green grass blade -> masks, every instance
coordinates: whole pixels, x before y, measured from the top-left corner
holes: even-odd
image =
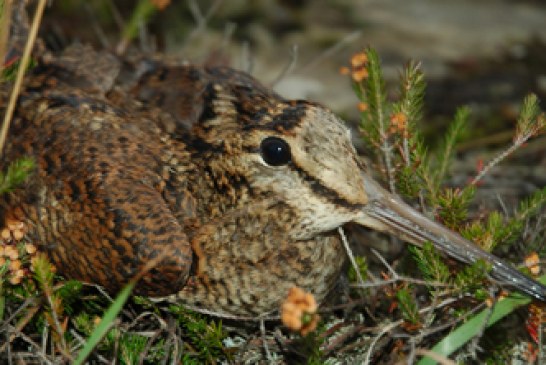
[[[88,340],[79,354],[74,364],[77,365],[81,365],[100,341],[110,329],[111,325],[118,315],[129,297],[135,285],[134,280],[122,289],[105,313],[100,323],[91,334]]]
[[[481,329],[489,313],[489,309],[484,309],[445,337],[431,349],[431,351],[445,357],[449,356],[477,335]],[[532,299],[517,293],[513,293],[510,297],[505,298],[499,301],[495,306],[486,326],[489,327],[512,312],[516,309],[522,306],[530,303]],[[421,365],[432,365],[438,363],[431,358],[425,357],[416,364]],[[541,283],[546,284],[546,274],[538,279]]]
[[[5,296],[4,296],[0,294],[0,322],[4,321],[3,320],[5,307]]]

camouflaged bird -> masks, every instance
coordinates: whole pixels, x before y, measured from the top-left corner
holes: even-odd
[[[97,52],[87,46],[73,45],[58,56],[44,55],[28,76],[14,116],[1,168],[16,157],[31,156],[37,161],[37,169],[24,186],[0,198],[3,217],[23,220],[29,227],[28,237],[38,244],[64,276],[101,285],[113,293],[142,271],[152,259],[159,262],[139,280],[136,293],[179,301],[195,309],[225,317],[256,318],[274,313],[291,286],[298,286],[312,292],[319,302],[329,293],[342,272],[346,254],[335,229],[351,222],[394,234],[415,244],[431,240],[439,250],[466,263],[483,259],[492,265],[492,275],[502,282],[544,301],[546,288],[465,239],[421,215],[375,183],[355,152],[347,126],[326,107],[307,101],[284,99],[245,73],[222,67],[203,67],[148,58],[121,59],[105,51]],[[0,105],[5,108],[8,88],[2,85]]]

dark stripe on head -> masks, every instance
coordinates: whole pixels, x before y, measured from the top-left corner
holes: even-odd
[[[257,129],[262,130],[270,130],[282,133],[288,132],[299,126],[305,117],[309,108],[317,105],[310,102],[302,100],[295,100],[284,103],[285,105],[280,112],[274,114],[269,122],[262,124],[259,122],[263,119],[263,115],[256,113],[259,117],[254,119],[256,123],[246,125],[242,128],[245,130],[253,130]]]
[[[341,196],[334,190],[322,184],[322,183],[312,176],[303,168],[292,161],[289,165],[291,169],[292,169],[298,173],[302,179],[308,183],[312,191],[316,194],[323,197],[332,203],[332,204],[342,206],[348,209],[354,210],[358,210],[362,208],[362,204],[358,203],[351,203]]]

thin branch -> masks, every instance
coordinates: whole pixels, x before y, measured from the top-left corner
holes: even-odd
[[[365,285],[364,281],[361,275],[360,270],[357,264],[351,249],[348,243],[347,239],[345,235],[342,227],[338,227],[338,232],[340,236],[348,257],[355,271],[357,279],[358,284],[361,285]]]
[[[440,282],[435,282],[427,281],[399,275],[392,267],[384,258],[381,254],[374,249],[372,249],[372,253],[376,256],[387,269],[392,277],[391,279],[383,280],[376,280],[372,282],[365,282],[357,284],[352,284],[350,287],[363,289],[368,288],[384,286],[397,283],[398,282],[406,282],[415,284],[419,285],[423,285],[442,288],[453,288],[453,285],[447,284]]]
[[[113,17],[115,23],[118,28],[119,32],[123,32],[126,26],[126,23],[116,5],[114,0],[108,0],[107,3],[110,9],[112,17]]]
[[[270,87],[273,87],[279,83],[279,82],[293,71],[297,63],[298,59],[298,53],[299,47],[297,44],[293,44],[290,53],[290,57],[289,61],[281,71],[277,77],[270,83]]]
[[[253,74],[252,73],[254,66],[254,59],[250,50],[250,46],[248,41],[244,41],[242,44],[241,51],[241,64],[240,69],[249,74]]]
[[[352,288],[359,288],[363,289],[384,286],[394,284],[399,282],[403,282],[433,287],[444,288],[452,288],[455,286],[439,282],[431,282],[423,280],[413,278],[409,277],[396,275],[396,277],[390,279],[377,281],[373,282],[366,282],[362,284],[353,284],[349,286]]]
[[[479,331],[469,344],[469,351],[473,359],[476,359],[477,357],[476,353],[479,347],[478,344],[488,326],[489,321],[494,311],[495,306],[498,302],[498,297],[496,296],[494,291],[490,289],[489,295],[493,300],[492,306],[487,309],[489,309],[480,327]]]
[[[190,9],[196,18],[197,25],[187,37],[184,43],[184,48],[192,40],[204,31],[206,30],[207,25],[209,21],[223,3],[223,0],[215,0],[213,4],[209,8],[206,14],[203,16],[195,0],[189,2]]]
[[[346,36],[329,48],[327,49],[316,57],[312,58],[314,59],[308,63],[301,66],[297,71],[300,72],[305,72],[319,64],[328,58],[335,54],[340,50],[347,45],[356,41],[362,35],[362,31],[354,31]]]
[[[262,318],[259,323],[260,323],[260,330],[262,341],[262,345],[268,362],[272,364],[273,359],[267,343],[267,339],[266,337],[267,335],[265,326],[265,322]]]
[[[40,0],[36,9],[34,17],[25,47],[18,69],[16,78],[4,118],[1,131],[0,129],[0,158],[2,155],[4,146],[11,121],[14,113],[17,100],[21,90],[23,80],[27,66],[29,62],[33,46],[35,42],[47,0]]]
[[[74,347],[70,350],[74,351],[78,349],[78,348],[82,348],[86,341],[78,332],[73,329],[68,330],[74,338],[79,342],[79,346],[75,347]],[[106,364],[110,364],[111,362],[107,360],[104,356],[97,352],[95,352],[94,355],[101,362]]]
[[[452,360],[427,349],[418,348],[415,352],[416,355],[425,356],[430,358],[442,365],[457,365],[457,363],[456,362]]]
[[[388,270],[391,274],[392,276],[397,277],[399,276],[395,270],[392,267],[383,257],[377,250],[373,249],[372,248],[372,252],[381,262]]]
[[[2,73],[4,69],[4,65],[7,49],[8,51],[8,42],[9,38],[11,17],[12,5],[12,0],[6,0],[1,3],[0,8],[0,73]]]
[[[88,16],[88,18],[91,24],[92,29],[100,43],[103,48],[110,48],[110,43],[106,35],[97,18],[96,13],[89,3],[83,3],[83,7]]]
[[[36,357],[40,358],[44,363],[53,365],[57,363],[53,361],[48,358],[41,350],[40,346],[29,337],[22,332],[18,330],[15,327],[9,326],[8,330],[11,332],[12,331],[16,331],[15,336],[20,338],[24,341],[28,343],[31,347],[35,348],[36,352],[35,353]],[[11,343],[12,339],[8,342]],[[2,351],[4,350],[0,350],[0,352]]]
[[[400,325],[404,322],[403,320],[399,320],[394,322],[393,322],[386,326],[375,336],[370,345],[367,352],[363,363],[366,364],[370,364],[371,360],[372,353],[375,346],[380,339],[389,332]]]
[[[483,177],[489,173],[492,168],[493,168],[503,160],[516,151],[527,139],[520,138],[514,141],[514,143],[507,149],[498,155],[485,166],[473,179],[470,183],[472,185],[477,185],[479,181],[483,179]],[[531,136],[527,137],[530,138]]]

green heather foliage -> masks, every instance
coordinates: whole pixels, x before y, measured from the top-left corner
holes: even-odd
[[[182,306],[176,305],[172,305],[169,309],[171,313],[176,314],[179,325],[186,330],[183,332],[188,339],[189,353],[185,355],[184,360],[195,360],[201,363],[213,363],[220,355],[225,355],[224,348],[222,341],[227,335],[222,328],[222,323],[211,320],[207,317],[194,312],[187,309]]]
[[[357,267],[363,280],[367,280],[368,270],[368,266],[366,258],[362,256],[356,256],[355,259]],[[355,268],[351,266],[349,269],[348,276],[350,282],[355,283],[357,282],[357,274]]]
[[[465,136],[470,116],[470,110],[464,106],[458,109],[440,144],[433,151],[424,141],[419,126],[423,124],[422,115],[425,80],[418,64],[410,62],[402,72],[398,100],[390,102],[386,99],[385,83],[382,77],[379,59],[375,50],[366,49],[368,77],[359,82],[353,80],[353,88],[362,103],[366,106],[361,114],[361,123],[364,141],[372,152],[375,164],[392,191],[420,203],[422,210],[428,215],[434,217],[450,228],[489,251],[501,245],[506,248],[521,240],[527,221],[542,213],[546,200],[546,187],[538,190],[521,202],[515,212],[509,215],[494,211],[478,218],[470,218],[468,210],[483,177],[531,138],[546,131],[546,116],[539,108],[537,96],[531,95],[525,98],[516,127],[513,143],[484,166],[473,180],[460,187],[445,187],[446,180],[449,176],[457,144]],[[479,301],[489,298],[487,274],[491,268],[482,261],[457,269],[447,264],[430,243],[426,243],[421,247],[411,247],[412,256],[427,285],[432,304],[448,297],[458,297],[467,294]],[[403,319],[413,324],[420,323],[413,286],[406,286],[397,291],[396,297]],[[441,350],[451,340],[449,334],[437,347],[439,353],[450,354],[463,344],[481,333],[478,326],[469,331],[466,326],[462,336],[458,333],[448,353]],[[492,317],[501,318],[528,301],[502,303]],[[459,314],[464,315],[465,309],[457,308]]]
[[[417,304],[412,296],[412,294],[410,291],[411,288],[405,288],[397,291],[396,295],[402,316],[405,320],[411,324],[416,325],[420,324],[421,322]]]
[[[16,61],[11,63],[6,67],[2,70],[0,77],[0,83],[5,82],[14,81],[16,77],[17,71],[19,67],[20,62],[21,61],[17,60]],[[32,59],[30,59],[28,67],[27,66],[27,71],[30,70],[36,66],[36,61]]]
[[[11,191],[24,182],[30,174],[34,168],[35,164],[33,160],[29,158],[22,158],[15,161],[10,164],[5,172],[0,172],[0,194],[6,193]]]
[[[421,249],[415,246],[410,246],[410,250],[412,253],[414,258],[417,263],[418,267],[426,280],[432,282],[447,283],[450,278],[450,274],[449,269],[438,252],[434,248],[431,242],[426,242]]]
[[[9,328],[10,334],[21,332],[38,343],[32,351],[43,351],[48,360],[78,364],[87,361],[115,361],[122,364],[171,362],[189,364],[234,362],[236,351],[245,349],[225,346],[231,335],[219,320],[189,310],[179,305],[161,305],[139,296],[130,297],[134,283],[130,283],[111,300],[97,290],[56,276],[45,256],[39,254],[34,265],[34,275],[25,278],[21,284],[12,285],[7,281],[8,261],[0,267],[0,328]],[[458,109],[444,136],[434,149],[426,143],[421,130],[423,123],[423,103],[426,87],[425,78],[418,63],[410,62],[401,73],[398,97],[394,102],[388,99],[378,54],[373,49],[366,49],[366,77],[359,82],[353,81],[353,88],[360,101],[367,106],[361,114],[362,136],[373,157],[373,162],[389,189],[417,205],[429,216],[435,218],[488,250],[507,248],[520,241],[527,222],[542,213],[546,200],[546,187],[537,191],[521,202],[515,211],[509,215],[495,211],[473,218],[469,211],[482,177],[531,138],[546,130],[546,118],[539,108],[537,97],[532,94],[525,99],[517,125],[513,144],[489,162],[474,180],[461,187],[445,187],[446,180],[450,175],[457,145],[468,129],[470,110],[464,106]],[[395,324],[400,321],[418,328],[442,327],[446,321],[446,313],[451,313],[449,320],[466,319],[474,308],[489,297],[488,266],[481,261],[469,266],[454,265],[443,258],[429,242],[420,247],[410,247],[412,260],[401,260],[402,265],[393,264],[395,270],[406,270],[414,264],[423,279],[408,283],[411,273],[401,277],[400,282],[387,284],[362,291],[363,295],[354,295],[360,302],[339,312],[324,311],[318,330],[304,337],[284,332],[290,339],[289,345],[283,344],[280,351],[292,352],[302,362],[318,364],[333,360],[327,356],[337,356],[336,343],[347,352],[355,351],[361,355],[372,342],[364,337],[374,325]],[[32,176],[34,161],[25,158],[12,162],[0,176],[0,193],[10,192]],[[445,337],[441,343],[455,343],[446,354],[451,354],[478,334],[488,314],[482,312],[479,316],[467,318],[473,325],[446,335],[451,326],[438,334]],[[375,278],[373,260],[356,256],[357,268],[348,269],[349,282],[355,283],[357,269],[364,279]],[[143,1],[125,31],[127,39],[134,36],[137,23],[150,17],[154,11]],[[503,314],[493,312],[491,324],[530,300],[521,298],[498,302]],[[431,348],[436,339],[425,336],[414,338],[416,347]],[[29,343],[15,337],[10,340],[15,349],[28,351]],[[137,322],[138,313],[145,313],[162,325],[154,327],[152,321]],[[439,310],[434,305],[451,300],[459,304]],[[5,359],[4,334],[0,333],[0,360]],[[326,325],[328,320],[341,314],[345,316],[330,327]],[[399,311],[385,311],[394,301]],[[262,335],[254,333],[247,338],[260,339]],[[399,332],[408,327],[392,326]],[[499,354],[506,352],[504,347],[496,350]],[[428,315],[421,311],[432,308]],[[274,352],[274,358],[282,355]]]

